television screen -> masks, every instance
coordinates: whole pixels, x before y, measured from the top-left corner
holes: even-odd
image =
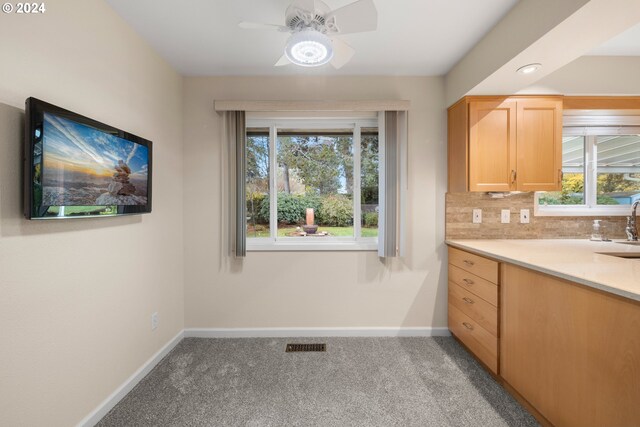
[[[81,217],[147,213],[151,211],[151,142],[131,134],[33,98],[28,98],[26,111],[25,166],[25,216],[30,219]]]

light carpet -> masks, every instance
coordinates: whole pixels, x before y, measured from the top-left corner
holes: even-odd
[[[117,405],[99,423],[99,427],[118,426],[456,426],[537,426],[535,419],[518,404],[452,337],[434,337],[430,338],[307,338],[212,339],[188,338],[183,340]],[[284,353],[288,342],[327,342],[327,351],[315,353]]]

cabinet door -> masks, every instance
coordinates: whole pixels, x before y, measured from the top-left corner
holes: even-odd
[[[448,109],[448,118],[447,122],[448,132],[448,192],[467,192],[469,183],[468,174],[468,104],[464,98]]]
[[[500,372],[503,379],[517,391],[553,425],[571,427],[640,426],[640,303],[600,292],[595,290],[508,264],[503,264],[501,269]]]
[[[555,99],[524,99],[517,102],[517,191],[555,191],[561,189],[562,181],[562,101]]]
[[[474,101],[469,104],[469,191],[508,191],[515,190],[516,166],[516,103],[511,101]]]

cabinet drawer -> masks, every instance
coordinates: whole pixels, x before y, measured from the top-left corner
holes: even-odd
[[[497,307],[498,297],[498,286],[494,283],[490,282],[451,264],[449,264],[448,275],[449,280],[459,285],[463,288]]]
[[[467,291],[453,282],[449,282],[449,304],[454,306],[479,324],[490,333],[497,337],[497,323],[498,317],[497,308],[482,299]]]
[[[449,328],[454,335],[467,346],[469,350],[489,368],[494,374],[498,374],[498,342],[497,338],[484,329],[479,324],[459,310],[454,306],[450,304],[448,310],[448,316]]]
[[[449,248],[449,263],[464,270],[472,273],[492,283],[498,283],[498,262],[454,248]]]

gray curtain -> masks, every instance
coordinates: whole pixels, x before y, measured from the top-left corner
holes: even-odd
[[[379,240],[378,255],[385,258],[396,257],[404,255],[404,204],[406,187],[407,159],[407,133],[408,127],[406,111],[383,111],[379,117],[379,129],[383,139],[380,149],[382,162],[379,175],[380,202],[379,213]]]
[[[244,111],[228,111],[224,113],[224,131],[228,146],[229,162],[229,238],[231,255],[237,257],[246,257],[246,202],[245,189],[246,159],[246,124]]]

